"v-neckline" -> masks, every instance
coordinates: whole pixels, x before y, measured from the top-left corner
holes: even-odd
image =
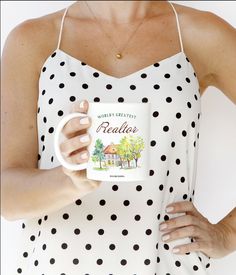
[[[84,63],[86,67],[93,71],[97,72],[107,78],[110,79],[116,80],[116,81],[125,79],[130,78],[147,70],[156,64],[158,64],[160,65],[167,62],[168,61],[170,61],[175,58],[182,55],[186,58],[188,58],[187,57],[184,51],[180,51],[175,54],[169,56],[159,61],[157,61],[138,70],[134,71],[134,72],[122,77],[116,77],[106,73],[88,64],[82,60],[79,59],[62,50],[59,48],[57,48],[57,49],[53,51],[53,53],[58,52],[66,56],[72,60],[81,64],[82,63]],[[50,54],[49,58],[51,56]],[[46,61],[45,62],[46,64]]]

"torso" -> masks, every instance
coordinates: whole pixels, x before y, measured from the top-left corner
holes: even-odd
[[[41,218],[42,228],[36,218],[27,224],[22,255],[24,251],[34,251],[20,267],[28,265],[28,271],[35,265],[34,259],[39,259],[39,268],[37,274],[52,272],[59,275],[63,269],[66,274],[76,274],[76,269],[72,265],[74,257],[79,258],[79,268],[82,273],[108,274],[108,269],[116,270],[120,274],[154,274],[155,270],[159,273],[184,274],[194,266],[198,267],[200,273],[204,274],[205,265],[203,255],[201,255],[202,265],[197,253],[191,253],[190,257],[181,257],[179,262],[183,269],[176,265],[176,256],[169,252],[178,242],[172,242],[167,248],[161,243],[158,225],[161,220],[170,218],[165,212],[165,206],[177,199],[192,199],[194,192],[197,144],[200,114],[200,103],[198,93],[198,83],[191,65],[195,67],[199,80],[203,79],[205,73],[202,64],[196,62],[194,49],[199,52],[196,46],[191,48],[186,17],[179,7],[179,12],[185,52],[191,60],[191,64],[182,55],[161,63],[160,67],[153,66],[147,67],[147,79],[136,75],[120,82],[104,75],[94,78],[94,70],[85,66],[59,51],[50,56],[56,48],[63,10],[40,19],[41,35],[36,37],[39,42],[37,59],[38,73],[42,72],[39,84],[37,121],[39,169],[50,169],[59,165],[53,150],[54,132],[62,115],[68,114],[71,103],[83,98],[84,90],[88,101],[114,102],[122,99],[126,102],[153,102],[150,114],[150,169],[148,182],[122,185],[118,183],[111,187],[109,184],[103,184],[99,192],[94,192],[70,205],[50,214],[46,219]],[[180,51],[179,38],[173,11],[170,6],[169,12],[155,18],[149,22],[127,49],[127,59],[117,60],[109,53],[110,45],[101,35],[99,31],[93,31],[93,24],[81,19],[75,19],[69,10],[65,22],[60,49],[80,60],[107,74],[118,78],[123,77],[164,59],[173,56]],[[58,246],[62,240],[69,243],[69,249],[63,252]],[[84,253],[83,243],[92,243],[92,253]],[[40,236],[34,244],[30,238],[41,227]],[[97,267],[96,262],[97,256],[104,260],[105,266]],[[123,257],[128,259],[127,269],[120,265],[120,261]],[[106,249],[113,242],[118,249],[112,252]],[[140,250],[139,254],[133,251],[133,245],[136,241]],[[54,255],[57,264],[51,266],[49,260]],[[177,71],[177,62],[181,62],[182,70]],[[117,216],[117,221],[111,221],[110,214]],[[137,217],[139,212],[141,219],[138,223],[133,217]],[[59,231],[52,237],[52,227]],[[105,207],[99,204],[102,198],[106,203]],[[131,205],[128,209],[124,204],[124,199]],[[121,37],[122,30],[118,29],[116,35]],[[76,226],[81,234],[73,233]],[[118,247],[125,240],[125,248]],[[42,252],[42,248],[44,244],[49,248]],[[88,215],[92,215],[93,220],[88,222]],[[146,267],[145,259],[152,264]],[[75,78],[68,72],[76,72]],[[109,83],[113,88],[105,90]],[[104,237],[100,236],[100,231],[105,232]],[[47,69],[41,71],[43,65]],[[190,238],[182,241],[190,242]],[[134,91],[130,86],[135,86]]]
[[[157,11],[157,14],[144,23],[126,48],[123,59],[117,60],[114,56],[116,52],[112,46],[111,41],[106,38],[94,21],[90,19],[88,11],[81,7],[76,3],[71,6],[67,13],[64,24],[60,49],[74,57],[85,62],[95,68],[105,73],[119,78],[130,74],[156,62],[172,56],[180,51],[180,45],[174,12],[168,3],[164,3],[162,12]],[[203,30],[198,27],[196,18],[204,17],[204,12],[191,8],[176,4],[174,4],[178,14],[183,42],[184,47],[184,51],[190,60],[196,72],[200,85],[200,91],[202,95],[207,86],[209,71],[208,73],[206,64],[208,64],[207,55],[198,49],[203,40],[199,38],[204,34]],[[41,46],[38,57],[38,70],[39,74],[42,66],[46,59],[56,47],[57,43],[61,20],[64,9],[37,19],[42,29],[40,37],[41,41]],[[122,47],[135,27],[128,28],[127,35],[125,35],[126,27],[104,25],[108,33],[111,34],[114,41],[118,41],[117,45]],[[45,28],[48,30],[45,35]]]

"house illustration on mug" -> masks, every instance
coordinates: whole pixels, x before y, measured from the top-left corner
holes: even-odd
[[[101,139],[97,139],[94,146],[94,150],[92,154],[91,158],[94,164],[94,169],[99,170],[106,170],[110,168],[114,168],[116,167],[122,169],[133,169],[138,168],[138,161],[141,157],[141,152],[144,148],[144,142],[141,136],[132,136],[130,135],[122,137],[119,144],[116,144],[112,142],[108,145],[106,147]]]
[[[105,166],[121,166],[121,161],[119,155],[117,154],[118,148],[119,145],[117,144],[111,143],[110,145],[106,146],[103,152],[105,156],[104,162]]]

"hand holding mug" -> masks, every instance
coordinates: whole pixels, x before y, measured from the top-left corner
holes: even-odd
[[[59,149],[62,155],[67,162],[73,165],[79,164],[83,165],[87,162],[89,157],[89,153],[87,147],[91,142],[91,136],[87,133],[87,129],[91,126],[91,118],[86,114],[88,109],[89,105],[87,101],[81,101],[74,104],[71,109],[71,113],[79,112],[80,116],[75,117],[71,119],[66,123],[61,132],[66,138],[63,142],[59,144]],[[62,166],[63,172],[68,176],[81,192],[83,195],[92,191],[92,190],[100,185],[100,181],[91,180],[86,177],[86,172],[85,168],[80,170],[72,170]]]

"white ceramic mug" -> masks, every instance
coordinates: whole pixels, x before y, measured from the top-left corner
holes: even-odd
[[[138,181],[147,179],[149,175],[149,161],[150,115],[150,103],[89,103],[89,108],[87,114],[77,112],[68,114],[61,120],[56,128],[54,140],[54,147],[56,156],[61,164],[68,169],[73,170],[78,170],[87,169],[87,179],[103,181]],[[86,163],[78,164],[68,163],[61,154],[59,145],[61,142],[60,136],[63,136],[61,132],[66,123],[73,118],[82,116],[90,116],[92,121],[90,126],[87,131],[90,135],[92,140],[90,144],[87,148],[89,152],[89,158]]]

